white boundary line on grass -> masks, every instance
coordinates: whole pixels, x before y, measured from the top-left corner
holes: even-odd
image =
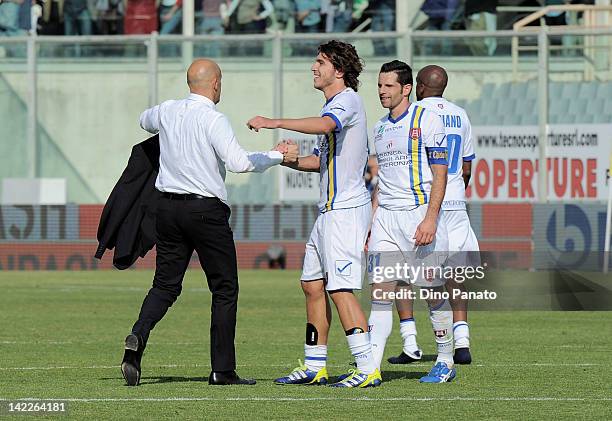
[[[561,366],[570,367],[594,367],[601,366],[604,364],[590,363],[523,363],[507,362],[509,363],[483,364],[471,364],[470,367],[557,367]],[[121,365],[93,365],[91,366],[59,366],[37,367],[0,367],[0,371],[17,371],[72,370],[78,370],[85,369],[89,370],[102,369],[119,369]],[[200,364],[178,365],[180,364],[168,364],[166,365],[154,365],[145,368],[148,370],[163,368],[205,368],[210,369],[210,365]],[[291,368],[286,364],[258,365],[254,364],[238,364],[237,367],[262,367]],[[429,367],[434,364],[432,360],[431,364],[427,363],[413,363],[408,366],[412,367]],[[348,367],[348,364],[340,365],[328,365],[328,367],[339,368]]]
[[[366,397],[307,397],[303,398],[283,397],[233,397],[223,398],[201,397],[179,397],[157,398],[37,398],[27,397],[29,398],[10,399],[0,398],[0,402],[5,401],[50,401],[48,400],[59,401],[88,403],[111,402],[180,402],[235,401],[249,401],[253,402],[262,401],[266,402],[271,401],[366,401],[374,402],[379,401],[490,401],[523,401],[544,402],[548,401],[561,402],[567,401],[568,402],[605,402],[612,401],[612,397],[606,398],[578,398],[570,397],[566,398],[554,397],[446,397],[404,397],[386,398],[382,397],[378,398]]]

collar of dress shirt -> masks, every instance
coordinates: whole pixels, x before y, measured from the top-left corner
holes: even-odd
[[[203,102],[210,106],[211,108],[215,109],[215,105],[214,102],[207,97],[198,94],[192,93],[190,93],[187,99],[190,100]]]

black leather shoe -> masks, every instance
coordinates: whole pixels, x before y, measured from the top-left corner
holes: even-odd
[[[125,340],[125,348],[123,360],[121,366],[121,370],[124,378],[128,386],[136,386],[140,383],[141,371],[141,361],[143,352],[145,347],[142,339],[138,334],[130,333]]]
[[[212,371],[209,377],[209,385],[255,385],[256,381],[253,379],[244,379],[239,377],[235,371],[220,372],[216,372]]]

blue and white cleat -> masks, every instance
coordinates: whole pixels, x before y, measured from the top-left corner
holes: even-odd
[[[330,385],[330,387],[351,388],[361,388],[374,387],[378,386],[382,384],[382,378],[379,370],[377,368],[374,373],[368,375],[368,374],[363,373],[356,369],[350,370],[348,375],[344,376],[341,376],[342,380]]]
[[[326,367],[325,367],[318,371],[309,370],[299,359],[298,361],[300,365],[296,368],[287,376],[281,377],[274,380],[274,383],[280,385],[296,384],[313,385],[324,385],[328,383],[328,375]]]
[[[455,378],[456,374],[455,368],[449,368],[447,364],[443,362],[437,362],[428,374],[420,379],[420,383],[438,383],[451,382]]]

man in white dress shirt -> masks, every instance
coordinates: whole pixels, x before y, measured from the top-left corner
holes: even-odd
[[[143,112],[140,118],[140,127],[151,133],[159,132],[160,150],[160,162],[156,186],[161,193],[157,213],[156,269],[152,287],[145,298],[137,321],[125,341],[125,353],[121,368],[127,384],[131,386],[139,385],[141,369],[140,363],[150,332],[180,295],[183,278],[194,250],[198,256],[212,294],[210,337],[212,370],[209,379],[209,384],[255,384],[254,380],[241,379],[237,376],[234,345],[238,292],[238,281],[235,245],[229,223],[230,209],[227,204],[227,193],[224,183],[226,169],[233,172],[261,172],[282,162],[296,162],[297,146],[282,145],[271,151],[249,153],[239,145],[227,117],[215,109],[221,94],[221,70],[214,61],[200,59],[193,62],[186,73],[190,94],[186,99],[166,101]]]

